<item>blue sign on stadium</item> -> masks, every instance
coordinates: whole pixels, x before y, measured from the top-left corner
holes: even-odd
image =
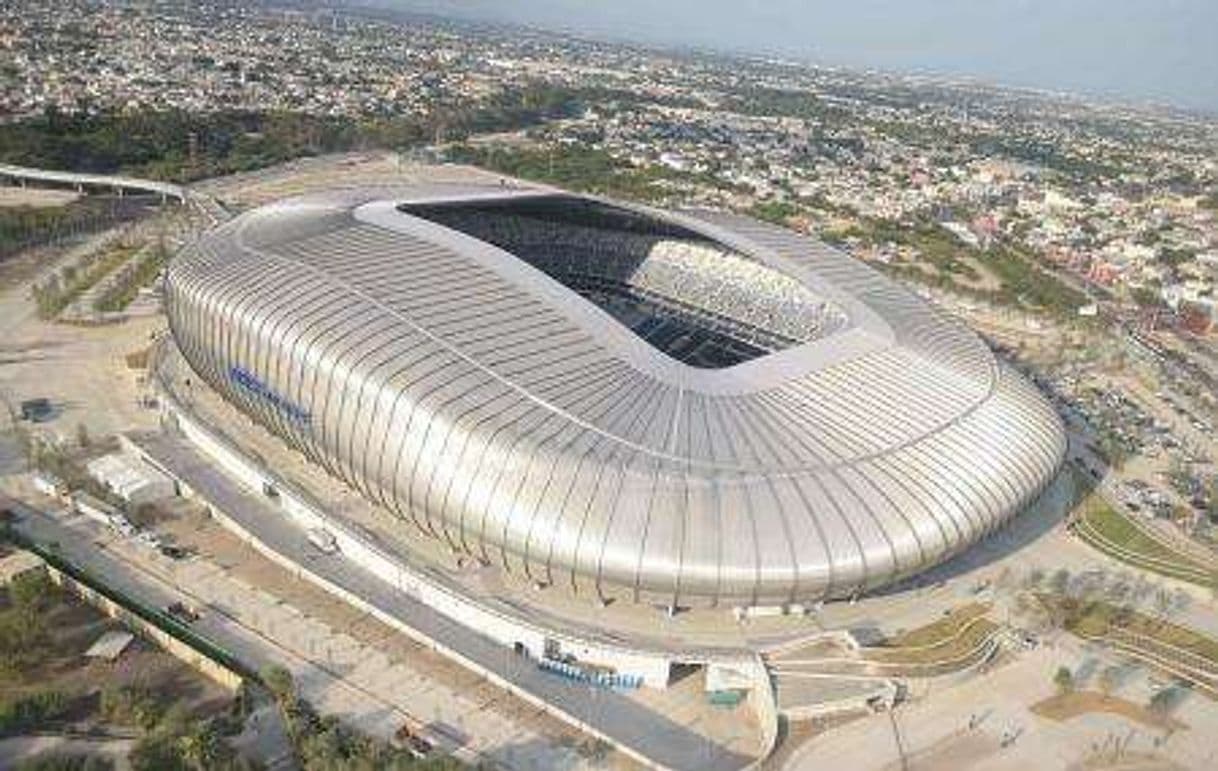
[[[311,421],[311,414],[306,410],[283,397],[277,393],[253,374],[239,366],[232,366],[229,370],[230,380],[241,389],[270,404],[293,422],[303,425],[308,425]]]

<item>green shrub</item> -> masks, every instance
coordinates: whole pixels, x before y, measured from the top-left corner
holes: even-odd
[[[157,179],[187,181],[268,166],[291,158],[358,149],[414,147],[428,141],[441,127],[448,138],[532,126],[549,119],[575,116],[583,110],[581,92],[534,82],[476,102],[467,101],[431,115],[413,113],[395,116],[350,118],[283,111],[268,112],[231,110],[197,113],[179,109],[142,109],[68,113],[49,107],[43,114],[0,124],[0,161],[45,168],[109,174],[119,172]]]
[[[63,693],[57,690],[47,689],[6,699],[0,702],[0,735],[10,735],[23,733],[32,728],[44,726],[47,722],[62,717],[67,711],[69,704]]]
[[[55,595],[56,589],[45,570],[40,569],[29,571],[15,578],[9,587],[9,596],[15,608],[31,610],[41,610],[45,608],[48,600]]]
[[[114,765],[110,759],[99,755],[83,754],[69,754],[52,751],[22,761],[16,767],[16,771],[113,771]]]
[[[12,607],[0,613],[0,673],[11,678],[19,678],[42,663],[53,652],[47,638],[44,615],[40,611],[19,607]]]
[[[123,272],[94,302],[94,308],[99,311],[108,312],[122,311],[133,301],[142,287],[150,285],[168,262],[168,253],[162,245],[146,255],[137,263],[126,267]]]
[[[132,748],[128,760],[133,771],[191,771],[180,751],[176,736],[169,732],[155,731],[141,738]]]
[[[151,690],[137,685],[108,684],[101,692],[100,712],[108,721],[119,725],[134,726],[149,731],[156,727],[166,713],[161,702]]]
[[[194,722],[167,718],[159,726],[136,743],[128,757],[133,771],[251,771],[258,768],[257,764],[237,756],[223,735],[216,721]]]

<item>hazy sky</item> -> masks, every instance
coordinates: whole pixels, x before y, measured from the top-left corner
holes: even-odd
[[[452,16],[510,21],[596,36],[778,54],[824,63],[977,77],[988,81],[1107,96],[1136,101],[1151,100],[1218,112],[1218,0],[398,0],[396,0],[376,0],[379,4]]]

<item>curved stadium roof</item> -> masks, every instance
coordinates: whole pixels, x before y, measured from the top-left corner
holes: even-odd
[[[576,591],[667,604],[771,604],[848,596],[914,573],[962,550],[1024,508],[1052,479],[1065,450],[1064,433],[1050,405],[967,328],[861,263],[785,229],[718,212],[671,213],[552,192],[476,187],[419,187],[345,192],[294,199],[247,213],[210,234],[171,263],[166,304],[176,341],[193,368],[228,399],[293,446],[430,536],[539,582],[569,585]]]

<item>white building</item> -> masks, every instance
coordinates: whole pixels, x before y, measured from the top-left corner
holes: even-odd
[[[99,457],[87,464],[88,473],[100,483],[129,505],[134,506],[163,499],[174,495],[175,490],[173,480],[131,456],[116,453]]]

